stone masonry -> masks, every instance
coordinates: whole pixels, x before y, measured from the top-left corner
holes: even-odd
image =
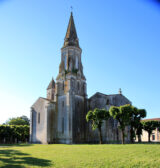
[[[86,115],[89,110],[93,110],[95,108],[104,108],[108,110],[111,105],[118,106],[131,103],[126,97],[122,95],[121,91],[117,94],[109,95],[98,93],[89,98],[87,96],[87,88],[86,79],[83,73],[83,67],[81,59],[81,55],[82,51],[79,45],[79,41],[77,35],[72,12],[71,14],[63,46],[61,49],[61,60],[59,68],[59,73],[56,79],[56,82],[52,79],[47,88],[47,98],[40,98],[32,105],[31,110],[31,121],[30,138],[30,142],[35,143],[64,143],[68,144],[81,143],[94,143],[98,142],[98,135],[97,131],[92,131],[90,124],[86,122]],[[104,122],[102,130],[103,140],[105,143],[109,142],[113,142],[118,143],[121,139],[121,134],[118,128],[118,124],[116,120],[110,118],[108,122]],[[129,141],[129,137],[126,137],[126,141]],[[127,127],[125,131],[130,131]]]

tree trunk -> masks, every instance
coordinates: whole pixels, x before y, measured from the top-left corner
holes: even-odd
[[[131,127],[130,132],[130,140],[132,144],[134,141],[133,136],[134,138],[134,132],[133,127]]]
[[[124,137],[125,133],[124,135],[124,130],[123,128],[121,134],[122,132],[122,144],[124,144],[124,140],[125,136]]]
[[[101,127],[98,127],[99,133],[99,141],[100,139],[99,143],[102,144],[102,136]]]
[[[138,141],[140,144],[141,140],[141,135],[138,135]]]
[[[152,142],[150,140],[150,137],[151,133],[148,133],[148,142]]]

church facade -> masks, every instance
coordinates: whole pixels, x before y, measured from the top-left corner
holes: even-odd
[[[106,108],[108,111],[111,105],[118,106],[131,103],[119,90],[119,94],[108,95],[97,92],[92,97],[88,98],[87,93],[87,87],[86,80],[85,76],[83,72],[83,67],[82,63],[81,58],[82,49],[80,48],[73,17],[72,12],[71,14],[63,46],[61,49],[61,61],[59,67],[59,73],[55,81],[52,79],[47,89],[47,97],[45,98],[40,97],[31,107],[30,143],[64,143],[68,144],[81,143],[91,143],[98,142],[98,132],[92,130],[90,123],[86,123],[86,115],[89,110],[93,110],[95,108]],[[104,143],[113,142],[117,143],[117,142],[121,141],[121,133],[118,127],[118,122],[111,117],[107,122],[104,122],[102,129],[102,134]],[[126,141],[129,141],[129,137],[130,136],[126,137]],[[129,132],[128,128],[125,130]]]

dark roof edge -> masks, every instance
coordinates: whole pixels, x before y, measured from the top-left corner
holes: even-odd
[[[94,97],[95,95],[100,94],[107,97],[108,96],[112,96],[121,95],[122,96],[130,102],[131,105],[132,103],[132,102],[122,94],[109,94],[109,95],[98,92],[97,92],[88,99],[90,99]]]
[[[96,92],[96,93],[92,95],[89,99],[90,99],[96,95],[99,94],[106,96],[108,96],[108,95],[98,92]]]

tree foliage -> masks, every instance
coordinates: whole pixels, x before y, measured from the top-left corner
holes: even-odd
[[[29,125],[30,123],[30,122],[27,116],[22,116],[20,117],[14,118],[10,118],[6,123],[6,125]]]
[[[148,132],[148,142],[150,142],[150,137],[153,131],[157,128],[158,128],[158,124],[159,125],[157,121],[155,121],[151,120],[153,121],[149,120],[147,121],[142,121],[143,129]]]
[[[130,127],[131,125],[130,132],[130,136],[131,142],[134,142],[134,139],[137,133],[138,139],[138,141],[141,141],[142,127],[141,122],[140,122],[142,118],[146,117],[146,113],[145,109],[139,109],[133,106],[131,106],[130,117]]]
[[[157,126],[158,131],[160,132],[160,121],[158,121]]]
[[[102,137],[101,128],[104,120],[108,120],[110,116],[108,111],[104,109],[99,109],[97,108],[92,111],[91,109],[87,114],[86,117],[87,122],[91,121],[92,125],[92,129],[95,130],[97,128],[98,128],[99,134],[100,144],[102,144]]]
[[[20,141],[23,142],[25,142],[29,140],[29,126],[27,125],[0,125],[0,142],[3,143],[16,143]]]
[[[141,122],[140,122],[142,118],[146,117],[146,111],[143,109],[139,109],[129,104],[127,105],[123,105],[119,107],[114,107],[116,106],[111,107],[109,111],[110,111],[110,115],[115,119],[117,119],[120,125],[119,127],[122,131],[122,143],[124,143],[124,139],[125,135],[124,131],[126,126],[129,125],[130,125],[130,138],[131,142],[134,142],[134,139],[137,133],[139,140],[142,133],[142,127]]]
[[[132,107],[130,104],[126,104],[128,105],[119,106],[121,107],[112,106],[110,107],[109,112],[112,117],[117,120],[118,120],[119,124],[119,128],[121,129],[122,133],[122,144],[124,144],[125,132],[125,127],[129,125],[130,123],[130,122]]]

